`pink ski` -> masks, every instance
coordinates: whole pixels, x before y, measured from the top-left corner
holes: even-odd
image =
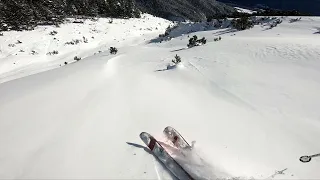
[[[188,172],[183,169],[181,165],[177,163],[175,159],[172,158],[169,154],[154,137],[149,134],[145,132],[142,132],[140,135],[141,140],[144,142],[157,158],[161,163],[163,163],[166,168],[175,176],[179,179],[182,180],[193,180],[193,178]]]

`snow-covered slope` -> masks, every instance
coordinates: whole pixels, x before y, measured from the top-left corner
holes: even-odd
[[[22,78],[0,84],[0,178],[27,178],[48,179],[65,178],[142,179],[156,179],[171,178],[170,174],[145,149],[138,135],[145,130],[161,140],[163,127],[170,125],[178,129],[189,141],[196,140],[196,152],[210,164],[216,177],[250,179],[319,179],[320,158],[315,158],[309,163],[304,164],[299,161],[299,156],[316,154],[320,152],[318,140],[320,136],[320,97],[319,93],[320,87],[320,38],[316,28],[320,26],[320,18],[306,17],[300,21],[289,24],[290,17],[275,28],[269,30],[262,26],[240,32],[231,32],[225,29],[197,32],[189,35],[206,36],[208,43],[203,46],[186,49],[188,35],[183,35],[162,43],[143,43],[145,37],[121,44],[117,56],[104,52],[91,56],[97,49],[85,51],[87,58],[75,63],[56,69]],[[125,36],[125,32],[120,28],[115,32],[98,37],[103,40],[99,47],[109,47],[114,36]],[[182,64],[176,68],[167,70],[168,65],[177,53],[182,59]],[[145,24],[164,22],[160,19],[152,19]],[[13,73],[10,68],[3,68],[2,72]],[[212,41],[219,36],[223,37],[221,41]],[[80,52],[83,48],[75,48],[74,51]],[[57,58],[54,63],[66,60]],[[59,46],[61,51],[67,51],[63,46]],[[42,46],[35,46],[43,53]],[[22,32],[27,34],[40,32]],[[32,68],[25,70],[28,74]],[[38,60],[45,57],[44,53]],[[7,52],[7,56],[14,56]]]
[[[3,32],[3,36],[0,36],[0,82],[3,82],[28,75],[28,74],[59,67],[66,62],[69,63],[74,62],[74,56],[84,58],[106,50],[107,52],[111,45],[118,48],[127,45],[133,46],[139,44],[152,37],[164,32],[170,23],[169,21],[146,14],[140,19],[111,19],[105,18],[95,19],[68,19],[68,23],[62,24],[60,28],[52,26],[39,26],[36,30],[32,31],[16,32]],[[58,54],[50,54],[57,50]],[[70,44],[71,42],[76,44]]]
[[[235,7],[235,9],[239,12],[243,13],[252,14],[256,12],[257,11],[253,11],[251,10],[238,7]]]

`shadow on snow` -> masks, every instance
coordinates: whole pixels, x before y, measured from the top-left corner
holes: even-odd
[[[144,146],[139,144],[129,142],[125,142],[129,145],[137,148],[142,149],[148,153],[148,154],[153,155],[156,160],[166,172],[170,175],[171,179],[176,180],[178,180],[178,178],[173,175],[171,171],[169,171],[167,167],[153,154],[151,150]]]
[[[169,63],[165,69],[161,69],[154,71],[157,72],[161,72],[175,69],[177,68],[177,65],[171,65]]]

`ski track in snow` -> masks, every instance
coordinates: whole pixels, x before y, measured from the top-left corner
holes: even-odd
[[[161,141],[163,128],[169,125],[175,127],[189,142],[196,140],[196,155],[204,159],[213,175],[218,178],[233,179],[319,179],[320,158],[314,157],[311,162],[304,164],[299,161],[300,156],[319,153],[320,121],[319,116],[320,98],[319,94],[320,86],[320,38],[314,27],[320,27],[320,19],[316,17],[303,17],[299,22],[289,23],[290,17],[284,17],[284,22],[269,31],[263,26],[257,26],[249,30],[237,32],[226,29],[216,29],[209,27],[203,27],[203,23],[189,25],[183,25],[172,32],[174,39],[160,43],[147,43],[162,33],[171,22],[145,14],[142,19],[116,20],[110,25],[107,18],[96,21],[85,20],[83,24],[65,23],[59,28],[49,26],[39,27],[35,31],[21,32],[4,32],[4,36],[0,36],[0,175],[1,179],[72,179],[174,179],[170,173],[147,151],[143,147],[138,135],[143,131],[149,132]],[[208,44],[201,46],[187,49],[188,35],[208,38]],[[168,70],[168,65],[177,53],[182,59],[182,64]],[[84,35],[89,42],[71,46],[64,44],[74,39],[81,39]],[[116,46],[120,51],[115,55],[110,55],[107,49],[111,46]],[[60,54],[53,56],[45,55],[52,50],[58,50]],[[13,47],[7,46],[18,40],[24,42]],[[219,33],[223,40],[216,42],[212,41]],[[55,37],[47,34],[54,30],[59,31]],[[74,56],[83,57],[80,62],[73,61]],[[189,29],[207,29],[206,31],[193,32]],[[31,50],[36,50],[38,55],[30,55]],[[188,159],[189,163],[200,159]]]

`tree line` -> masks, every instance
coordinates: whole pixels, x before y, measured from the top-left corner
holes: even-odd
[[[67,16],[78,15],[96,17],[94,16],[106,17],[121,18],[125,18],[140,17],[140,13],[138,9],[135,4],[135,0],[9,0],[7,1],[0,1],[0,31],[13,30],[18,30],[31,29],[35,26],[40,23],[57,24],[61,22],[63,18]]]

